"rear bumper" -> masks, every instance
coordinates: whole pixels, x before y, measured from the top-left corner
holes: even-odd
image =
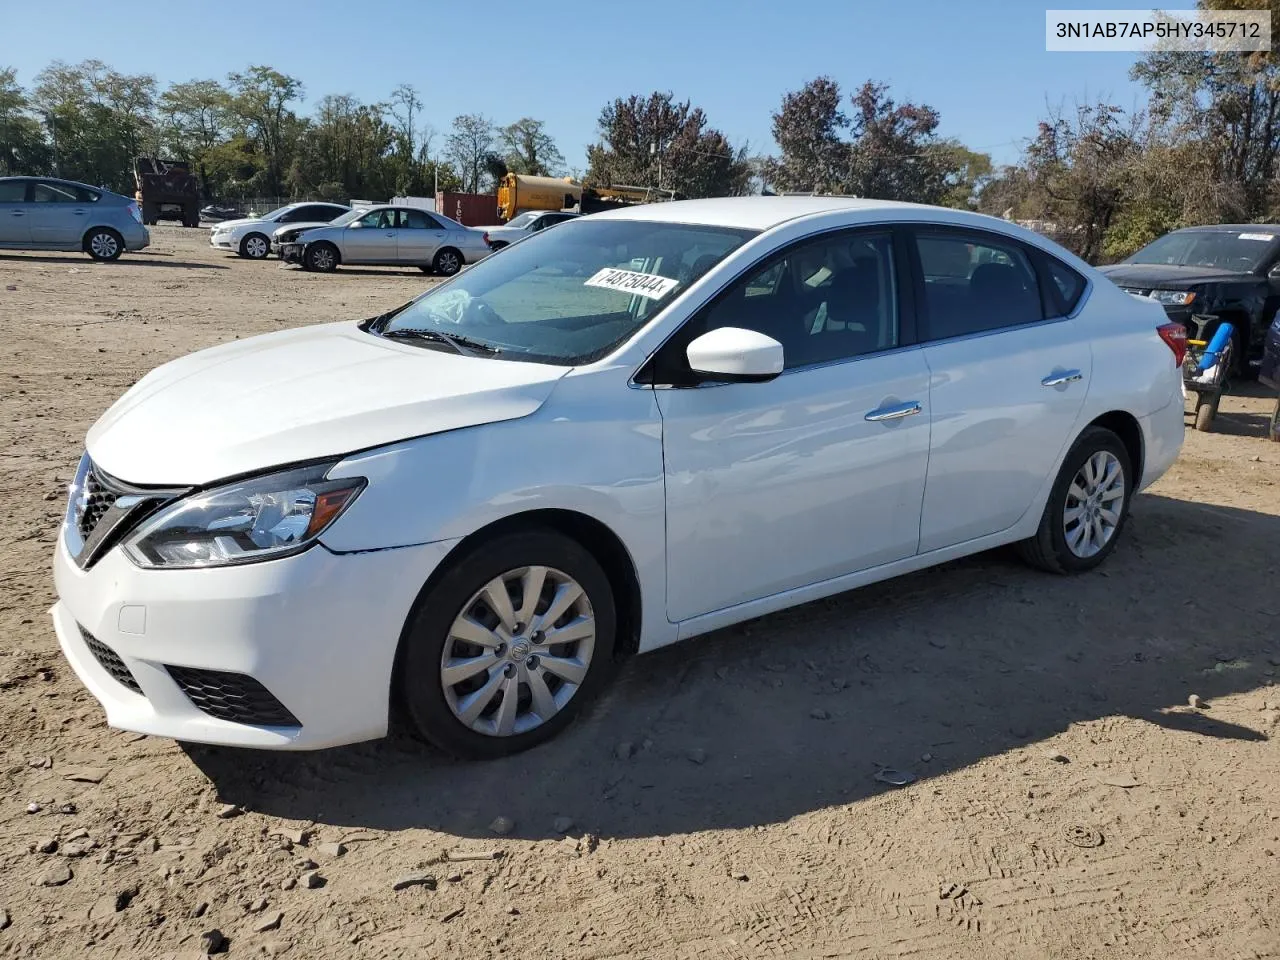
[[[144,249],[150,245],[151,238],[149,230],[145,226],[138,224],[134,224],[121,231],[125,244],[126,251],[136,251]]]
[[[1162,477],[1176,460],[1183,444],[1185,432],[1184,406],[1185,385],[1181,391],[1174,391],[1173,398],[1163,409],[1139,419],[1144,441],[1143,462],[1143,472],[1138,489],[1145,489]]]

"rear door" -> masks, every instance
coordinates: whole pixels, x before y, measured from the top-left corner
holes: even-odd
[[[437,222],[422,210],[414,209],[403,209],[398,211],[398,262],[428,267],[432,262],[438,248],[443,243],[446,232]]]
[[[914,231],[913,249],[925,360],[930,374],[931,439],[920,531],[922,553],[1005,531],[1024,515],[1071,438],[1090,382],[1092,359],[1090,344],[1079,333],[1059,295],[1048,287],[1053,281],[1042,276],[1050,259],[1009,238],[983,231],[918,226]]]
[[[28,220],[33,245],[47,248],[78,249],[88,227],[93,197],[82,188],[62,182],[37,180],[32,183]]]
[[[15,178],[0,181],[0,247],[23,248],[30,246],[31,238],[29,223],[29,205],[27,201],[29,180]]]

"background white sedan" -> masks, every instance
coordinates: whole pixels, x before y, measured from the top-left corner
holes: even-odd
[[[275,244],[282,260],[300,263],[309,270],[328,272],[343,264],[416,266],[424,271],[446,276],[454,275],[465,265],[477,262],[491,253],[481,229],[467,227],[443,215],[413,207],[390,205],[357,208],[327,225],[301,230],[295,237],[293,230],[277,231]]]
[[[287,204],[260,217],[245,218],[220,222],[212,227],[210,233],[210,246],[234,252],[249,259],[264,259],[271,251],[271,234],[280,226],[287,224],[325,224],[349,212],[349,207],[337,204],[317,202]]]
[[[548,212],[530,211],[519,215],[501,226],[484,227],[486,240],[491,249],[495,251],[530,235],[579,216],[578,213],[546,211]]]

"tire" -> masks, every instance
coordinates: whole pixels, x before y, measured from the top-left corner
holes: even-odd
[[[459,272],[464,262],[461,253],[453,248],[446,247],[436,253],[432,266],[434,272],[443,276],[452,276]]]
[[[89,230],[83,239],[83,249],[92,259],[102,262],[110,262],[119,259],[125,248],[125,243],[121,235],[113,229],[105,227],[97,227]]]
[[[333,272],[337,267],[340,259],[337,248],[332,244],[325,242],[308,245],[305,249],[303,260],[306,269],[317,272]]]
[[[1213,421],[1218,411],[1220,395],[1215,395],[1210,399],[1198,400],[1196,410],[1194,425],[1195,429],[1200,432],[1207,432],[1211,430]]]
[[[416,604],[402,636],[397,682],[400,701],[416,734],[442,750],[463,759],[489,759],[524,751],[555,736],[607,683],[613,672],[617,612],[607,576],[591,553],[575,540],[548,529],[505,534],[460,557]],[[555,621],[562,631],[572,628],[571,640],[563,644],[549,644],[539,621],[565,586],[578,586],[583,592]],[[504,618],[495,613],[483,594],[495,584],[501,584],[511,606]],[[514,622],[527,608],[522,590],[535,585],[542,587],[530,600],[536,613],[524,623]],[[448,661],[460,679],[446,689],[444,671]],[[484,645],[469,642],[456,633],[465,615],[467,636],[486,641]],[[529,579],[529,569],[542,569],[542,579]],[[459,665],[474,668],[469,676],[461,676]],[[561,678],[562,671],[581,678],[574,682]],[[538,711],[538,697],[543,698],[546,717]],[[509,714],[502,708],[509,702],[515,705]],[[468,706],[474,711],[464,719]]]
[[[257,231],[245,236],[239,244],[239,256],[256,260],[266,259],[270,251],[270,239]]]
[[[1036,534],[1016,545],[1021,558],[1030,565],[1044,571],[1061,574],[1079,573],[1095,568],[1109,556],[1122,534],[1136,480],[1128,452],[1118,436],[1104,427],[1088,427],[1069,450],[1052,488]],[[1105,467],[1096,487],[1077,482],[1089,464]],[[1096,511],[1098,526],[1077,520],[1073,523],[1066,516],[1071,503],[1074,511]],[[1078,501],[1074,489],[1082,489],[1101,495],[1097,499]],[[1102,544],[1096,549],[1090,549],[1099,529],[1103,530]],[[1120,475],[1107,480],[1113,465],[1119,465]],[[1107,513],[1114,515],[1114,523],[1106,522]],[[1121,503],[1118,511],[1113,507],[1117,498]]]

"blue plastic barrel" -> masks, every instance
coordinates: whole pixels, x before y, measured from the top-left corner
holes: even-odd
[[[1227,322],[1223,322],[1219,326],[1209,343],[1202,357],[1196,373],[1201,374],[1219,362],[1220,354],[1229,342],[1233,331],[1233,325]]]

